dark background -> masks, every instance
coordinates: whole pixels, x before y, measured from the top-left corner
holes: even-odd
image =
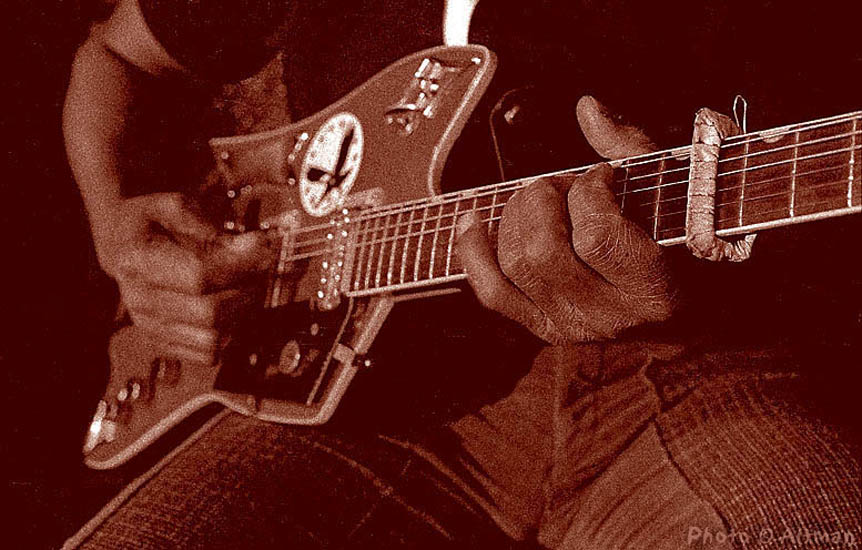
[[[107,375],[105,349],[115,295],[112,284],[97,269],[82,204],[65,159],[60,124],[63,97],[75,48],[84,39],[89,22],[106,12],[100,0],[76,0],[39,5],[23,2],[6,8],[6,35],[14,37],[14,46],[6,51],[13,64],[4,77],[2,136],[5,143],[0,207],[3,235],[0,370],[4,378],[3,401],[6,407],[2,448],[4,479],[1,516],[8,522],[5,541],[13,548],[55,547],[85,522],[136,470],[92,473],[81,464],[80,447],[92,407],[100,395]],[[858,267],[860,224],[858,218],[763,234],[757,243],[758,259],[745,269],[746,287],[731,287],[726,302],[745,302],[771,293],[780,297],[768,303],[772,315],[786,317],[790,339],[804,335],[796,344],[807,358],[812,404],[830,418],[848,423],[858,402],[859,373],[831,367],[858,363],[861,279]],[[715,19],[702,22],[705,29],[719,21],[729,33],[705,38],[682,58],[698,59],[697,47],[710,52],[710,40],[724,42],[761,32],[754,47],[733,52],[720,65],[751,90],[733,88],[755,98],[752,125],[761,127],[834,114],[862,107],[859,18],[845,3],[821,3],[788,11],[767,1],[759,14],[742,4],[717,8]],[[579,75],[585,79],[604,66],[626,66],[639,79],[629,88],[606,85],[607,96],[621,103],[637,89],[640,99],[629,111],[645,113],[644,124],[660,128],[665,108],[689,113],[704,103],[726,111],[733,94],[719,86],[720,75],[699,74],[688,92],[675,97],[646,89],[648,84],[661,79],[685,81],[678,73],[689,74],[684,62],[669,56],[665,74],[648,74],[634,56],[640,47],[672,51],[676,45],[657,46],[662,35],[642,35],[626,48],[594,48],[592,60],[580,64]],[[681,122],[675,127],[664,124],[663,146],[684,144],[691,129]],[[634,13],[613,29],[613,36],[632,32],[638,17],[659,15]],[[584,42],[612,37],[600,26],[590,26]],[[768,16],[775,25],[764,31],[749,19]],[[516,42],[491,47],[501,53],[525,48]],[[842,90],[830,103],[831,90]],[[536,49],[537,59],[550,53]],[[674,112],[673,121],[688,120]],[[551,29],[561,37],[567,29]],[[752,320],[737,318],[741,327]]]
[[[60,123],[63,98],[75,49],[86,35],[89,21],[105,10],[99,2],[64,1],[44,3],[22,2],[4,6],[4,36],[13,38],[6,50],[7,67],[3,79],[3,116],[0,131],[4,144],[0,217],[3,235],[0,368],[3,378],[4,425],[0,454],[3,460],[2,517],[6,526],[2,544],[9,548],[56,547],[94,513],[119,484],[118,475],[94,476],[82,466],[80,449],[91,406],[98,399],[108,371],[104,352],[112,305],[113,288],[97,269],[83,206],[65,159]]]

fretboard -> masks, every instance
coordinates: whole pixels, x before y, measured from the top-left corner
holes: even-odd
[[[715,203],[715,225],[718,236],[727,236],[862,211],[862,157],[862,112],[858,112],[729,138],[721,146]],[[476,213],[489,230],[495,230],[506,203],[516,192],[539,178],[586,172],[589,166],[372,209],[349,222],[351,249],[348,258],[349,295],[360,296],[419,287],[463,279],[465,275],[454,253],[457,217],[469,212]],[[615,191],[623,215],[635,221],[661,245],[684,243],[689,169],[689,147],[683,147],[613,162]]]

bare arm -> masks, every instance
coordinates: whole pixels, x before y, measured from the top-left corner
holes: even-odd
[[[69,160],[89,215],[96,250],[103,269],[117,281],[122,299],[136,327],[170,355],[205,363],[214,361],[220,344],[220,329],[242,310],[251,306],[251,275],[265,268],[269,259],[259,235],[223,236],[216,239],[217,230],[196,216],[180,193],[158,193],[130,198],[121,196],[120,144],[128,129],[129,114],[136,108],[135,79],[148,75],[157,76],[186,71],[164,50],[149,30],[135,0],[121,0],[110,20],[94,26],[75,58],[65,104],[63,126]]]
[[[63,116],[63,127],[68,158],[87,208],[98,255],[103,268],[111,275],[115,275],[116,267],[115,251],[119,245],[117,231],[123,211],[120,184],[118,145],[127,130],[128,116],[135,103],[133,80],[145,72],[156,75],[183,71],[182,67],[167,54],[148,30],[135,0],[122,0],[108,21],[94,25],[88,38],[75,55]]]

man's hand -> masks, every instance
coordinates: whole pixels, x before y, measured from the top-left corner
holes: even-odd
[[[676,300],[661,249],[649,236],[632,222],[621,216],[619,207],[610,188],[612,169],[606,164],[601,164],[579,177],[565,176],[541,179],[516,194],[504,207],[495,254],[483,224],[476,224],[476,216],[463,216],[458,223],[459,236],[456,250],[468,274],[468,280],[483,304],[521,323],[538,336],[551,343],[560,344],[611,338],[628,328],[641,324],[666,320],[671,314]],[[578,103],[578,118],[588,140],[598,152],[607,158],[621,157],[649,152],[655,147],[638,129],[615,122],[593,98],[585,97]]]
[[[270,256],[260,235],[250,233],[237,236],[217,236],[215,229],[198,218],[184,203],[180,194],[161,193],[123,200],[117,214],[117,233],[96,243],[100,259],[105,270],[117,280],[123,302],[127,308],[134,324],[153,340],[161,351],[170,356],[202,363],[213,363],[221,343],[221,330],[261,300],[259,275],[269,264]]]

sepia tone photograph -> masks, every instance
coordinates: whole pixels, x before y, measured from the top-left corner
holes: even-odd
[[[862,9],[857,2],[558,0],[67,0],[55,3],[16,3],[8,13],[12,63],[5,81],[3,225],[8,233],[0,356],[7,411],[3,441],[3,549],[398,549],[641,550],[853,549],[862,546],[862,427],[859,407],[862,376]]]

